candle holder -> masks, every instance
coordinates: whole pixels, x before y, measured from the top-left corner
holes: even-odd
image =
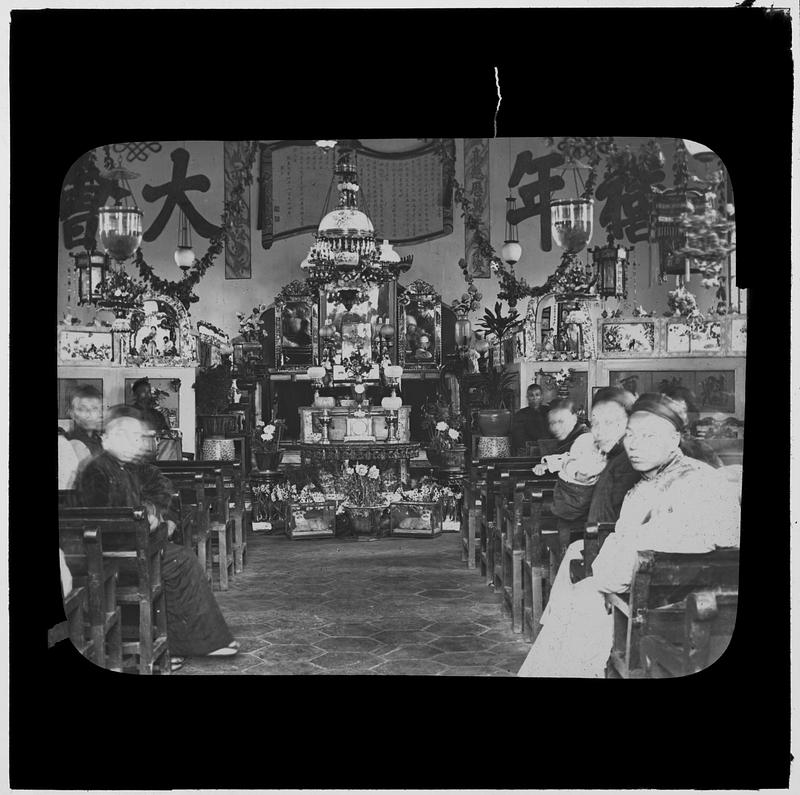
[[[314,401],[316,404],[319,400],[319,390],[323,387],[324,383],[323,380],[326,374],[325,368],[321,366],[312,366],[307,369],[307,374],[311,380],[312,385],[314,389]]]
[[[399,412],[395,409],[390,409],[385,417],[385,421],[387,429],[387,443],[399,443],[398,429],[399,427]]]
[[[327,409],[324,409],[319,417],[319,421],[322,435],[321,444],[330,444],[329,435],[329,428],[332,421],[332,417],[329,414]]]

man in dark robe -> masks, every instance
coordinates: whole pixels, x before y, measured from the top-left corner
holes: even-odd
[[[73,422],[73,428],[67,435],[79,460],[97,455],[102,452],[102,446],[100,430],[102,422],[102,396],[98,390],[90,385],[84,385],[75,390],[70,400],[70,415]]]
[[[134,398],[134,407],[140,412],[142,420],[157,435],[169,430],[169,426],[163,414],[155,408],[155,402],[153,398],[149,379],[144,378],[137,381],[133,384],[132,391]]]
[[[542,387],[534,382],[527,389],[526,395],[528,404],[526,408],[521,409],[515,413],[511,429],[513,449],[517,455],[525,455],[527,442],[536,442],[540,439],[545,439],[551,437],[548,422],[548,414],[549,406],[542,403],[543,399]]]
[[[145,507],[152,529],[156,529],[162,521],[166,521],[171,532],[174,528],[174,518],[170,513],[172,485],[156,467],[142,461],[144,426],[133,408],[124,407],[109,420],[102,438],[104,451],[89,462],[79,474],[76,484],[78,504],[89,507]],[[162,575],[165,586],[168,640],[174,664],[179,665],[182,657],[207,655],[228,656],[236,653],[238,648],[212,593],[202,568],[192,551],[169,540],[166,545],[162,561]]]
[[[540,447],[543,455],[560,455],[568,452],[576,439],[583,434],[589,432],[589,428],[578,417],[574,401],[568,398],[559,398],[550,404],[548,412],[548,422],[551,439],[543,438]]]

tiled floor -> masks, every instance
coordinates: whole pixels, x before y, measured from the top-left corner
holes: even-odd
[[[235,637],[241,642],[241,652],[233,658],[190,658],[177,674],[387,674],[515,676],[530,646],[512,631],[498,596],[492,593],[476,570],[467,570],[461,559],[459,534],[445,534],[433,539],[380,539],[376,541],[327,539],[290,540],[285,537],[252,534],[248,543],[248,564],[243,574],[237,575],[228,591],[215,594]]]

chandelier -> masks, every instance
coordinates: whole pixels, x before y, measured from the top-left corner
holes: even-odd
[[[142,212],[135,203],[128,205],[128,196],[133,196],[129,183],[130,179],[135,178],[139,175],[122,167],[121,156],[117,167],[108,171],[105,176],[127,188],[127,195],[122,198],[117,198],[114,204],[101,207],[97,209],[98,231],[101,245],[106,253],[120,265],[132,256],[142,243]]]
[[[359,207],[360,188],[356,168],[350,161],[350,154],[347,150],[337,160],[333,176],[337,183],[338,200],[336,209],[329,211],[327,198],[315,240],[300,267],[306,272],[306,281],[313,290],[323,289],[329,292],[336,290],[350,290],[355,294],[359,283],[383,284],[395,279],[411,267],[413,255],[401,257],[385,239],[378,245],[372,220]],[[317,145],[326,150],[331,148],[332,141],[319,141]]]
[[[568,170],[572,172],[577,198],[569,198],[557,199],[550,202],[552,236],[556,243],[570,253],[576,253],[582,250],[590,241],[593,233],[593,200],[587,193],[587,187],[580,173],[580,169],[591,168],[577,161],[571,161],[563,170],[562,175]],[[578,179],[581,183],[582,191],[578,188]]]

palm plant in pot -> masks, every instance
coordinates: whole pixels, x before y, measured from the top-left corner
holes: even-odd
[[[505,316],[502,315],[501,306],[500,302],[495,302],[495,313],[485,307],[485,312],[483,317],[478,324],[484,331],[486,336],[490,335],[495,338],[501,351],[503,350],[503,344],[505,340],[518,331],[521,324],[519,312],[515,309],[510,309],[509,314]]]
[[[478,423],[482,435],[499,437],[509,435],[512,421],[512,411],[505,407],[511,402],[511,394],[514,384],[515,377],[513,373],[507,373],[502,365],[489,369],[481,375],[480,385],[482,392],[482,402],[485,408],[478,410]]]

